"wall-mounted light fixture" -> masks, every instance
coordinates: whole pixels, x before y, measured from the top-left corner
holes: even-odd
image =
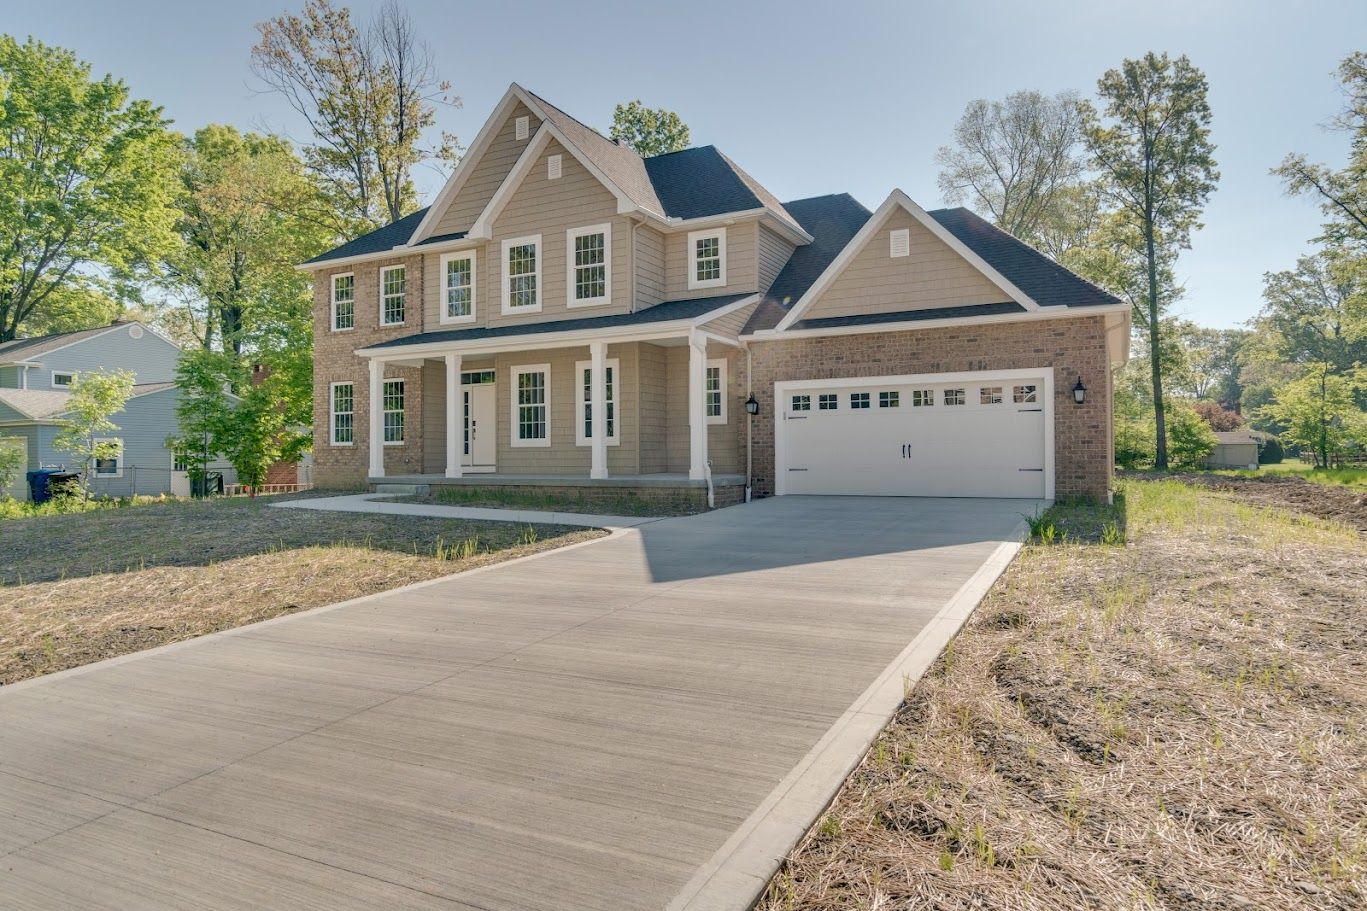
[[[752,393],[744,403],[747,413],[751,416],[757,415],[759,411],[759,404]]]
[[[1087,390],[1080,375],[1072,390],[1073,397],[1076,404],[1080,405],[1085,402]]]

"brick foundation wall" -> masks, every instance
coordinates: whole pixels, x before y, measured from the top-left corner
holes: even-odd
[[[529,485],[507,484],[473,485],[464,484],[452,488],[465,491],[562,498],[590,507],[601,505],[608,511],[626,495],[648,504],[691,507],[702,510],[707,508],[706,488],[700,487],[667,487],[653,486],[631,487],[596,487],[584,485]],[[714,487],[714,501],[717,508],[735,505],[744,501],[744,488],[741,484]],[[430,485],[434,493],[444,485],[434,480]]]
[[[1111,426],[1111,378],[1103,316],[958,327],[756,342],[751,344],[754,395],[761,407],[754,421],[753,489],[756,495],[774,494],[774,383],[781,381],[843,378],[870,375],[900,375],[1054,367],[1055,495],[1059,498],[1079,496],[1103,500],[1109,496],[1112,478]],[[1071,389],[1080,374],[1089,391],[1085,405],[1074,404]]]

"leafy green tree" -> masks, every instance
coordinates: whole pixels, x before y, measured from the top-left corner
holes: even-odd
[[[126,272],[151,261],[171,243],[175,216],[173,187],[176,145],[160,109],[143,100],[130,100],[128,87],[109,76],[93,81],[90,67],[65,50],[0,34],[0,240],[0,342],[17,338],[22,328],[44,321],[46,307],[73,304],[73,289],[95,285],[101,271]]]
[[[690,141],[690,129],[677,113],[664,108],[647,108],[640,99],[615,106],[609,135],[612,140],[626,142],[642,156],[647,157],[678,151],[688,148]]]
[[[1367,278],[1358,259],[1330,252],[1299,258],[1295,269],[1265,274],[1264,305],[1256,324],[1263,356],[1293,364],[1328,363],[1335,372],[1345,372],[1356,364],[1367,362]]]
[[[329,0],[307,0],[300,15],[285,14],[257,25],[261,37],[252,50],[252,69],[268,88],[281,95],[307,122],[315,140],[304,148],[304,159],[340,210],[341,218],[333,226],[337,234],[348,235],[396,220],[418,207],[412,176],[414,168],[431,159],[453,164],[460,152],[456,137],[443,133],[435,145],[425,144],[424,137],[435,126],[437,105],[459,106],[460,100],[450,94],[450,84],[438,78],[432,56],[408,13],[396,2],[387,2],[369,24],[358,29],[348,8],[335,8]]]
[[[9,489],[16,483],[21,466],[25,466],[27,458],[25,438],[0,438],[0,498],[7,498]]]
[[[1207,458],[1214,449],[1216,440],[1210,426],[1185,400],[1172,400],[1168,423],[1170,448],[1169,455],[1173,466],[1190,469],[1203,467]]]
[[[178,434],[167,440],[167,446],[186,459],[189,474],[197,489],[219,449],[221,440],[229,431],[225,416],[231,408],[233,398],[229,391],[231,382],[242,379],[239,361],[230,354],[202,349],[185,351],[177,362],[176,381],[180,393],[177,404]]]
[[[224,413],[223,434],[217,440],[222,454],[236,470],[239,482],[252,488],[252,495],[264,482],[269,467],[281,459],[293,460],[307,447],[309,437],[290,430],[286,423],[285,412],[277,399],[276,390],[277,381],[268,376],[258,384],[247,387],[237,402]]]
[[[1059,237],[1063,234],[1047,230],[1077,219],[1077,213],[1068,211],[1079,202],[1075,194],[1081,184],[1085,167],[1082,151],[1081,120],[1077,96],[1069,92],[1051,96],[1038,91],[1017,91],[1000,101],[971,100],[955,127],[953,144],[939,148],[935,158],[940,167],[938,184],[947,203],[967,204],[1005,230],[1024,241],[1039,245],[1043,236]]]
[[[1143,306],[1136,311],[1136,322],[1149,332],[1157,468],[1164,469],[1169,465],[1159,341],[1160,319],[1164,303],[1163,271],[1189,243],[1191,231],[1199,225],[1199,214],[1218,179],[1210,133],[1211,113],[1205,76],[1185,55],[1175,59],[1150,52],[1138,60],[1125,60],[1119,69],[1107,71],[1097,83],[1103,110],[1083,101],[1084,134],[1094,167],[1103,177],[1103,194],[1135,227],[1132,252],[1143,259],[1146,279]]]
[[[1367,447],[1367,416],[1356,400],[1367,391],[1367,371],[1359,368],[1337,373],[1331,364],[1321,362],[1307,365],[1300,376],[1278,390],[1274,401],[1261,409],[1265,415],[1283,427],[1282,438],[1303,450],[1313,452],[1318,465],[1329,467],[1346,452]]]
[[[132,394],[135,375],[129,370],[82,372],[73,383],[60,430],[54,440],[54,448],[73,455],[73,460],[82,467],[82,487],[84,498],[89,499],[91,477],[95,463],[99,460],[119,457],[119,444],[99,439],[99,435],[118,429],[111,417],[121,411]]]

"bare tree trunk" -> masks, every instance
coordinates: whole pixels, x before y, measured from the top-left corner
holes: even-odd
[[[1157,269],[1153,222],[1150,215],[1145,224],[1148,283],[1148,307],[1150,346],[1150,361],[1154,404],[1156,439],[1155,470],[1165,471],[1169,468],[1162,379]]]

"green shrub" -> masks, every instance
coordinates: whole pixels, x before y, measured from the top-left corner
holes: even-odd
[[[1284,461],[1286,451],[1277,437],[1268,435],[1264,438],[1259,447],[1258,454],[1258,464],[1278,464]]]

